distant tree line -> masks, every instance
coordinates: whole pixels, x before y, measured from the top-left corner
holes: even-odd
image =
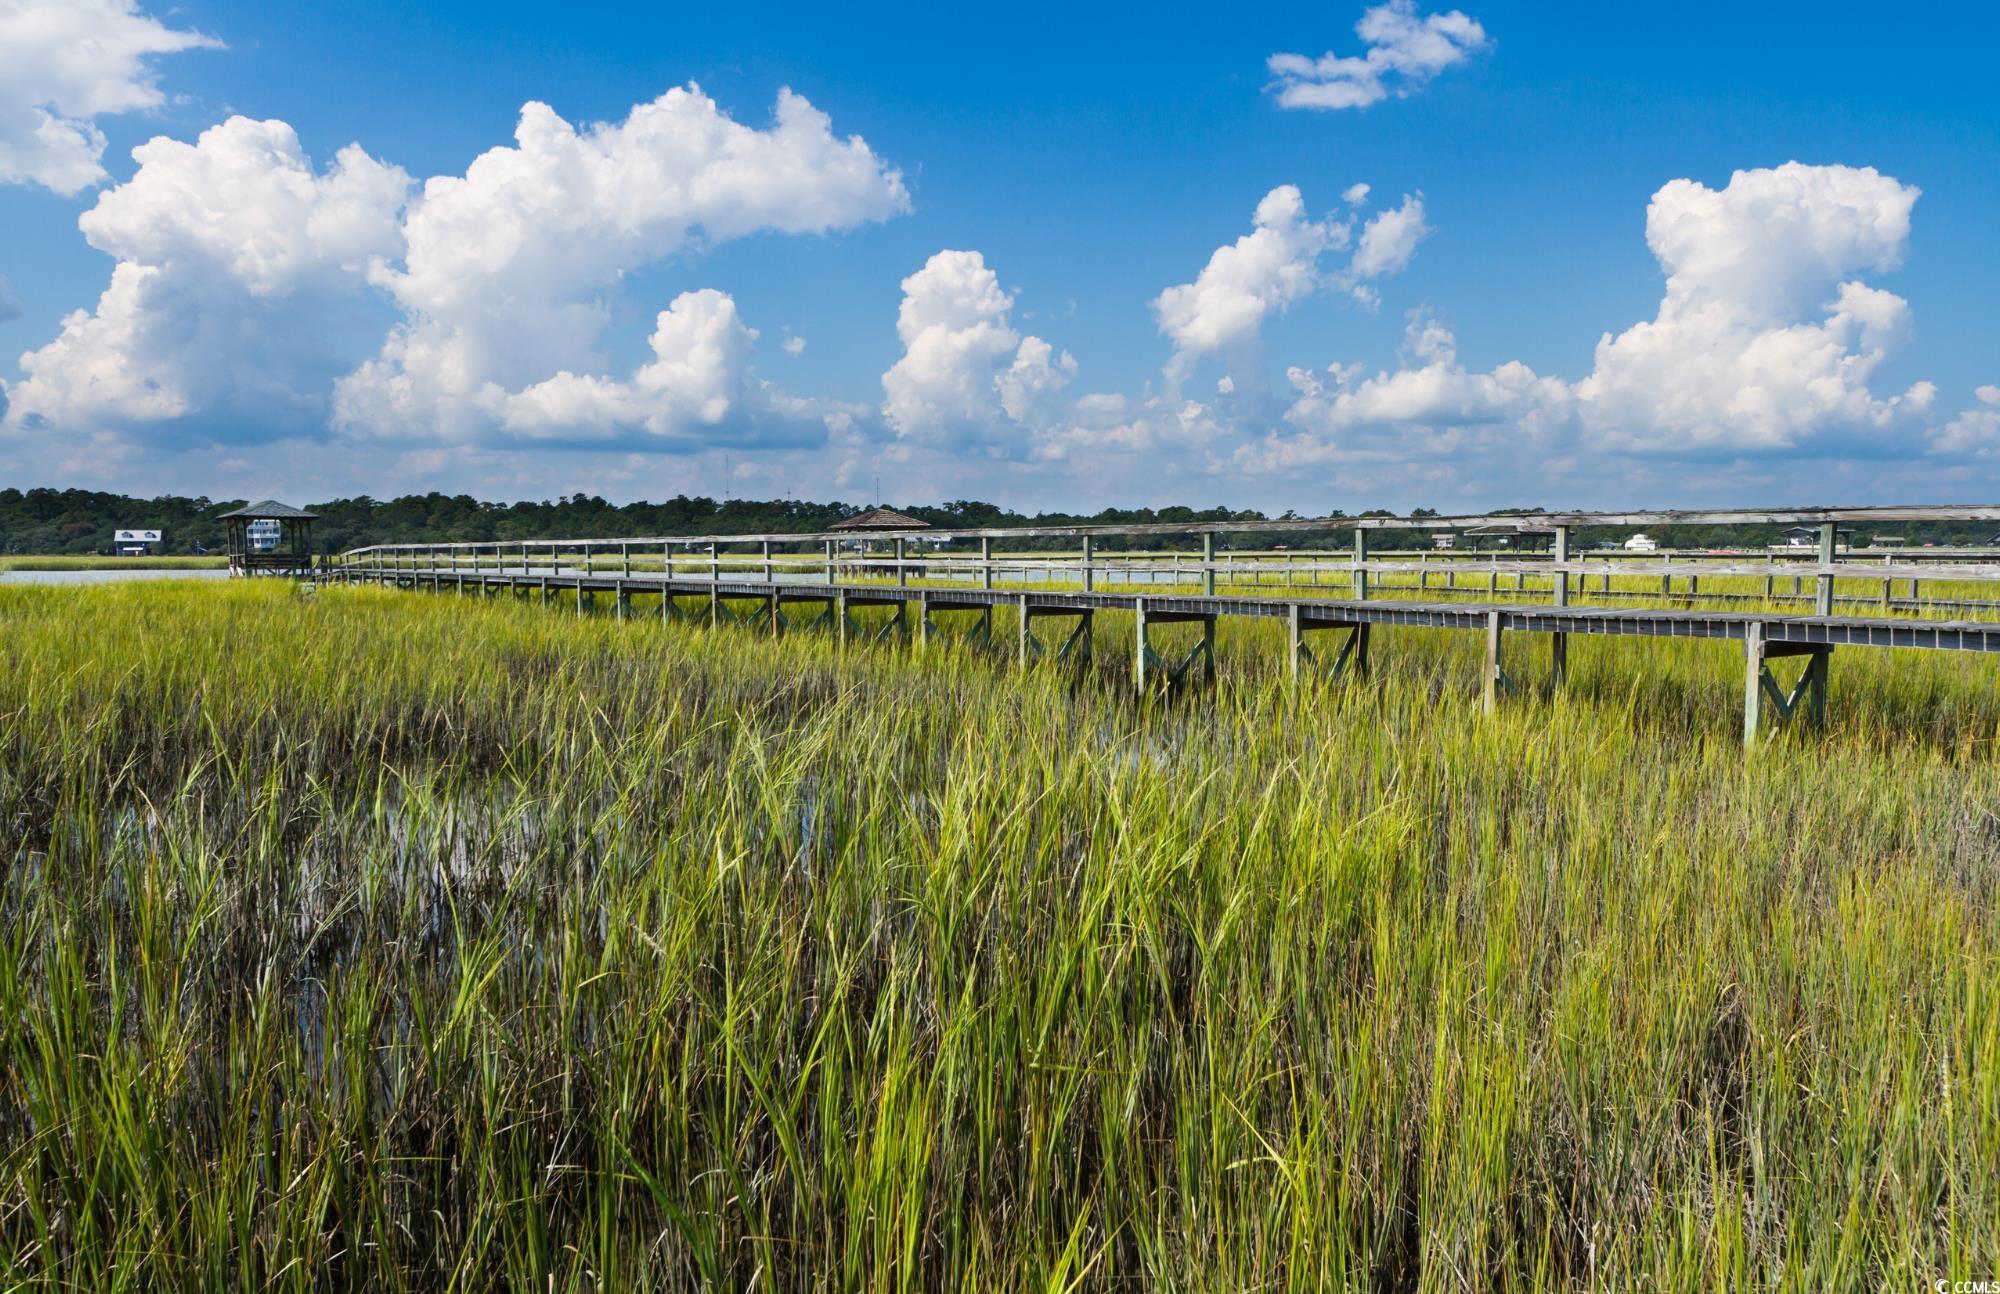
[[[864,505],[837,501],[755,500],[679,495],[665,501],[618,505],[581,493],[551,501],[498,503],[435,492],[383,500],[364,496],[303,504],[318,515],[314,549],[331,553],[366,544],[408,542],[477,542],[622,536],[815,532],[864,510]],[[174,554],[222,550],[227,538],[220,516],[248,501],[164,495],[148,499],[98,491],[0,488],[0,554],[86,554],[110,552],[119,528],[163,528],[164,552]],[[970,499],[932,505],[898,505],[898,509],[941,528],[968,528],[1250,521],[1271,520],[1263,512],[1219,507],[1107,508],[1094,513],[1040,512],[1031,515]],[[1782,541],[1783,526],[1673,526],[1649,531],[1663,546],[1697,548],[1754,546]],[[1886,528],[1911,543],[1987,543],[1999,528],[1991,524],[1932,522]],[[1255,546],[1338,548],[1350,543],[1346,535],[1301,531],[1259,534]],[[1633,528],[1587,527],[1574,536],[1579,547],[1622,540]],[[1383,536],[1379,546],[1411,546],[1424,541],[1417,535]],[[1539,509],[1495,509],[1531,520]],[[1856,533],[1854,543],[1865,547],[1879,530]],[[1436,510],[1418,508],[1411,517],[1437,516]],[[1394,516],[1378,508],[1355,516]],[[1305,519],[1288,510],[1275,520]]]

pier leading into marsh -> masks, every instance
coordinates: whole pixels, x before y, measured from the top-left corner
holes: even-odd
[[[315,577],[322,581],[534,597],[584,612],[604,597],[619,618],[644,614],[780,632],[823,628],[844,642],[864,636],[852,612],[874,606],[890,613],[867,637],[928,643],[947,636],[995,644],[994,610],[1011,611],[1016,659],[1088,660],[1099,612],[1132,617],[1134,677],[1142,690],[1185,686],[1215,676],[1217,621],[1236,616],[1285,624],[1289,674],[1365,678],[1376,626],[1456,629],[1483,636],[1481,694],[1489,711],[1538,674],[1549,688],[1563,685],[1570,637],[1724,639],[1744,644],[1745,743],[1778,724],[1824,720],[1835,646],[2000,652],[2000,548],[1854,547],[1850,534],[1926,521],[2000,523],[2000,506],[1883,507],[1401,517],[957,530],[919,529],[897,513],[895,525],[811,534],[718,535],[366,546],[335,556]],[[1790,526],[1784,543],[1697,550],[1638,545],[1579,552],[1578,532],[1696,525],[1760,531]],[[1193,645],[1170,653],[1154,631],[1173,622],[1198,626]],[[1285,549],[1255,546],[1268,536],[1305,537],[1312,547]],[[1782,683],[1773,662],[1798,656],[1795,679]],[[1535,665],[1525,646],[1546,642],[1544,664]]]

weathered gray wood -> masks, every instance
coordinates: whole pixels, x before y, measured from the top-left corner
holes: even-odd
[[[1085,592],[1093,591],[1095,587],[1093,559],[1093,536],[1085,535],[1082,541],[1081,570],[1082,586]]]
[[[1133,611],[1136,631],[1135,682],[1137,689],[1143,693],[1148,684],[1149,648],[1146,606],[1146,598],[1135,598]]]
[[[1569,578],[1568,565],[1570,557],[1571,528],[1566,525],[1557,525],[1553,553],[1555,573],[1552,579],[1552,598],[1554,605],[1561,607],[1569,604]],[[1552,689],[1560,689],[1566,680],[1567,634],[1560,632],[1551,634],[1550,684]]]
[[[1760,622],[1754,622],[1747,628],[1744,640],[1745,664],[1745,705],[1743,725],[1743,740],[1746,748],[1754,747],[1760,735],[1763,701],[1764,643],[1764,625]]]
[[[1203,549],[1203,579],[1202,584],[1204,593],[1209,596],[1214,596],[1216,592],[1215,553],[1215,533],[1211,531],[1202,531]]]
[[[1488,612],[1486,620],[1485,663],[1482,679],[1482,705],[1485,713],[1490,714],[1497,712],[1502,674],[1501,614],[1495,610]]]
[[[1822,570],[1832,567],[1836,558],[1837,530],[1835,522],[1829,520],[1820,525],[1819,546],[1819,559]],[[1827,616],[1833,613],[1834,590],[1834,576],[1830,573],[1823,573],[1818,578],[1816,610],[1818,615]]]
[[[1368,531],[1357,529],[1353,537],[1353,548],[1354,564],[1352,589],[1354,598],[1358,601],[1366,601],[1369,596],[1369,581],[1368,560],[1369,554]]]
[[[1225,533],[1321,533],[1347,530],[1430,531],[1492,525],[1657,527],[1694,524],[1715,525],[1775,524],[1816,526],[1831,523],[1880,524],[1928,520],[2000,522],[2000,505],[1894,505],[1880,506],[1771,509],[1731,509],[1594,512],[1565,511],[1523,515],[1464,514],[1429,518],[1383,517],[1142,524],[1123,526],[990,527],[929,530],[925,536],[938,539],[1005,538],[1077,538],[1085,535],[1180,536]],[[800,542],[828,538],[830,532],[750,534],[729,537],[731,542]],[[896,532],[846,532],[833,538],[893,539]],[[631,536],[629,542],[654,543],[670,536]]]

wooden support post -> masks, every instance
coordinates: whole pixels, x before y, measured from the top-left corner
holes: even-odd
[[[1369,552],[1369,531],[1357,526],[1353,533],[1353,553],[1352,592],[1356,601],[1368,601],[1370,589],[1369,574],[1365,567]]]
[[[1017,663],[1020,669],[1026,669],[1030,663],[1032,649],[1034,642],[1031,630],[1031,618],[1028,595],[1023,593],[1018,600],[1017,646],[1018,650]]]
[[[1819,539],[1819,559],[1822,567],[1829,566],[1836,560],[1836,523],[1828,521],[1821,525]],[[1816,614],[1829,617],[1833,612],[1834,588],[1834,577],[1830,574],[1820,574],[1817,585]]]
[[[1203,590],[1205,596],[1214,596],[1216,591],[1215,553],[1216,549],[1215,536],[1213,532],[1204,532],[1202,537],[1203,547]]]
[[[629,543],[621,543],[620,547],[621,561],[621,578],[629,578],[631,574],[631,556]]]
[[[1094,574],[1093,561],[1094,545],[1092,536],[1085,535],[1082,540],[1082,587],[1085,592],[1094,591]]]
[[[669,543],[663,543],[663,569],[665,581],[671,582],[674,578],[673,545]]]
[[[1295,684],[1298,680],[1301,672],[1301,660],[1304,648],[1300,606],[1294,603],[1289,606],[1287,616],[1289,677]]]
[[[1135,598],[1134,612],[1136,635],[1135,676],[1136,689],[1143,695],[1147,689],[1150,650],[1149,646],[1146,601],[1144,597]]]
[[[1746,749],[1754,747],[1760,734],[1763,693],[1764,658],[1764,626],[1762,622],[1751,622],[1746,628],[1744,641],[1745,657],[1745,707],[1743,725],[1743,739]]]
[[[829,539],[824,542],[824,573],[826,582],[830,585],[837,583],[835,569],[835,541]]]
[[[765,583],[773,583],[772,546],[771,541],[765,540],[761,542],[762,578]]]
[[[906,552],[906,542],[904,538],[898,536],[894,541],[897,580],[898,586],[908,586],[908,569],[905,562]]]
[[[1569,573],[1566,568],[1570,560],[1570,526],[1558,524],[1555,528],[1553,556],[1554,569],[1552,588],[1554,606],[1565,607],[1569,605]],[[1558,690],[1562,687],[1566,678],[1567,634],[1562,631],[1551,634],[1551,687]]]
[[[1484,713],[1491,714],[1497,712],[1502,679],[1501,613],[1497,610],[1487,612],[1485,643],[1485,660],[1482,681],[1482,704]]]
[[[614,607],[616,620],[622,622],[626,619],[629,606],[629,593],[622,577],[615,587]]]
[[[919,649],[927,648],[932,627],[930,617],[927,593],[920,592],[917,601],[918,620],[916,631],[916,643]]]
[[[768,605],[769,621],[771,633],[774,638],[781,636],[784,624],[779,596],[774,589],[768,596]]]
[[[846,592],[836,592],[835,597],[835,634],[837,647],[843,648],[847,645],[850,619]]]
[[[719,548],[715,542],[711,542],[707,545],[708,565],[708,574],[712,583],[720,580]]]
[[[991,590],[994,586],[994,573],[992,565],[992,542],[990,537],[982,537],[980,542],[981,588]]]

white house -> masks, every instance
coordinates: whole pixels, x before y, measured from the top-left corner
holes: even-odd
[[[1630,536],[1625,542],[1623,546],[1626,551],[1635,552],[1650,552],[1658,550],[1658,544],[1653,538],[1642,532]]]
[[[116,529],[114,537],[114,552],[121,556],[143,556],[152,555],[158,551],[163,542],[164,532],[160,529]]]
[[[247,522],[245,529],[248,546],[252,551],[271,551],[276,549],[280,541],[282,528],[281,522],[275,519],[260,519]]]

